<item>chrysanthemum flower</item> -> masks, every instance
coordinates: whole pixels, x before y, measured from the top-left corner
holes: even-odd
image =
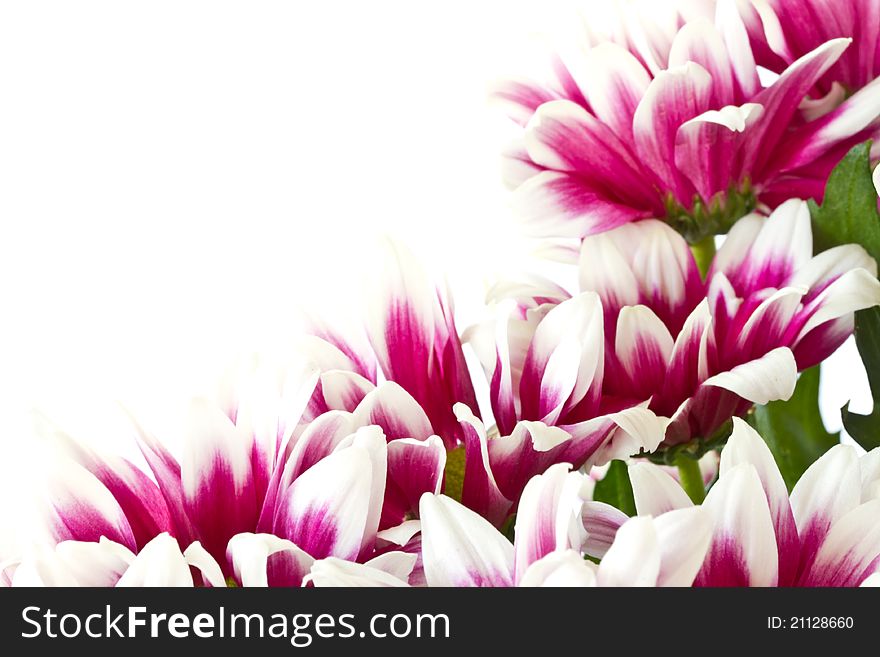
[[[544,316],[548,317],[580,299],[599,298],[605,319],[603,331],[594,327],[591,335],[577,328],[586,345],[604,342],[604,366],[600,392],[591,391],[601,407],[621,408],[644,403],[659,416],[670,418],[665,437],[666,446],[711,437],[733,416],[743,414],[753,404],[788,398],[793,391],[798,371],[815,365],[834,352],[853,331],[853,312],[880,303],[876,263],[859,245],[839,246],[814,256],[809,212],[805,202],[793,200],[782,205],[767,218],[754,213],[737,222],[717,254],[704,283],[686,241],[666,224],[655,220],[637,222],[585,239],[581,249],[580,296],[558,302],[567,295],[560,288],[525,286],[501,288],[501,295],[514,295],[519,303],[506,322],[509,334],[524,335]],[[493,383],[505,376],[505,363],[525,363],[529,341],[500,340],[492,346],[486,327],[471,332],[475,347],[481,351]],[[492,404],[502,424],[510,405],[508,389],[493,384]]]
[[[852,44],[816,83],[816,90],[825,97],[809,109],[820,114],[832,109],[846,96],[870,84],[880,75],[880,5],[871,0],[769,0],[739,0],[738,4],[748,30],[757,64],[779,74],[796,60],[827,41],[842,37],[852,38]]]
[[[790,197],[821,199],[828,174],[849,148],[873,135],[880,112],[880,83],[863,88],[817,120],[807,120],[799,108],[814,100],[815,87],[849,49],[850,39],[840,37],[816,44],[785,68],[767,88],[762,85],[747,31],[733,0],[719,0],[714,20],[672,13],[668,23],[647,31],[639,21],[625,21],[613,40],[597,43],[595,35],[557,59],[554,82],[514,81],[501,85],[495,94],[524,127],[522,138],[506,154],[506,179],[516,187],[516,202],[533,234],[540,237],[578,237],[598,233],[638,219],[664,219],[695,244],[709,235],[726,232],[735,221],[762,203],[772,208]]]
[[[425,492],[440,492],[446,453],[438,436],[420,435],[431,427],[416,403],[394,383],[385,382],[363,398],[353,413],[332,410],[315,418],[295,437],[300,415],[313,394],[318,372],[307,368],[277,387],[254,384],[239,386],[233,400],[218,405],[202,399],[193,402],[181,461],[177,460],[162,443],[140,429],[137,440],[155,481],[125,459],[105,457],[56,431],[55,438],[68,453],[49,478],[45,524],[53,543],[69,540],[95,542],[105,537],[137,554],[157,535],[168,531],[184,548],[197,540],[222,567],[226,576],[243,577],[239,562],[253,562],[255,553],[262,561],[264,582],[298,585],[314,560],[330,556],[363,562],[393,549],[395,539],[404,550],[419,529],[403,522],[417,513],[418,498]],[[380,424],[399,433],[399,439],[385,433]],[[256,576],[252,567],[245,569],[252,582]]]
[[[733,434],[722,452],[719,478],[701,506],[712,514],[714,525],[712,543],[694,584],[705,586],[858,586],[880,567],[880,448],[859,457],[855,447],[836,445],[810,466],[789,495],[776,463],[762,438],[742,420],[735,419]],[[678,508],[689,508],[692,504],[687,495],[669,475],[650,463],[641,462],[631,466],[630,471],[637,509],[640,514],[655,514]]]
[[[165,587],[192,587],[194,583],[191,567],[200,572],[201,582],[214,587],[221,587],[226,585],[221,569],[215,560],[196,542],[181,552],[178,542],[167,533],[161,533],[146,544],[137,555],[123,545],[103,537],[97,542],[67,540],[53,547],[38,546],[20,561],[8,566],[11,573],[8,584],[12,586],[89,587]]]
[[[584,501],[582,492],[587,476],[570,471],[566,464],[558,464],[530,480],[523,493],[515,527],[515,540],[513,544],[481,516],[445,496],[425,495],[422,500],[423,561],[428,586],[690,586],[702,562],[710,540],[711,526],[707,515],[697,508],[662,514],[655,518],[635,518],[622,525],[598,568],[582,555],[586,534],[583,523]]]
[[[379,378],[396,383],[417,403],[429,420],[428,433],[439,435],[448,449],[452,449],[462,442],[462,431],[452,411],[453,404],[461,402],[476,410],[476,398],[455,323],[452,299],[445,287],[434,283],[409,251],[393,243],[387,243],[381,263],[381,274],[369,287],[369,299],[365,309],[366,340],[356,340],[318,321],[313,321],[313,333],[324,341],[324,347],[314,343],[308,352],[322,352],[320,393],[328,382],[332,391],[318,395],[311,401],[309,413],[313,416],[330,409],[353,410],[356,405],[376,384]]]

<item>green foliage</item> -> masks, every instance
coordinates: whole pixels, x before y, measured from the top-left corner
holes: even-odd
[[[826,432],[821,418],[818,404],[819,382],[819,367],[817,366],[803,372],[800,376],[793,396],[787,401],[776,401],[763,406],[758,406],[748,418],[753,427],[761,434],[768,445],[790,490],[809,466],[830,448],[839,442],[839,434]]]
[[[612,460],[605,477],[595,485],[593,500],[612,505],[630,516],[634,516],[636,512],[632,487],[628,473],[628,468],[625,462],[618,460]]]
[[[873,184],[870,157],[871,141],[853,148],[834,170],[829,178],[822,206],[810,201],[815,249],[821,251],[841,244],[854,243],[861,245],[876,260],[880,261],[880,216],[877,209],[877,192]],[[875,408],[870,415],[864,416],[850,412],[847,405],[842,410],[843,423],[848,433],[867,450],[880,445],[880,354],[880,312],[877,307],[856,313],[856,342],[869,378]]]
[[[874,405],[871,415],[860,415],[849,411],[849,404],[843,407],[842,412],[843,424],[849,434],[863,447],[868,450],[880,446],[880,389],[880,309],[874,307],[857,313],[855,334],[857,345],[867,372]]]
[[[853,148],[834,169],[828,180],[822,206],[818,206],[813,200],[809,202],[811,213],[815,248],[817,252],[839,245],[853,243],[862,245],[871,256],[880,262],[880,216],[877,209],[877,192],[873,184],[870,157],[871,142]]]

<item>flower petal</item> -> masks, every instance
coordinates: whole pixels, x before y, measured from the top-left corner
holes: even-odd
[[[193,587],[193,580],[189,565],[181,552],[177,541],[165,532],[157,536],[142,549],[116,584],[117,587]]]
[[[629,520],[621,526],[616,535],[614,542],[600,563],[597,574],[597,580],[600,586],[605,587],[633,586],[652,587],[656,585],[661,566],[660,547],[653,521],[650,517],[636,517]]]
[[[550,553],[531,564],[520,579],[519,586],[524,587],[596,587],[596,582],[595,566],[586,560],[577,552],[572,549]]]
[[[47,478],[47,504],[44,510],[43,524],[54,542],[69,540],[98,542],[102,536],[133,551],[138,548],[129,523],[120,505],[106,487],[93,475],[74,461],[58,459]]]
[[[236,580],[245,587],[290,586],[296,587],[301,585],[315,560],[292,542],[269,534],[240,533],[231,539],[227,549],[228,560],[232,564]]]
[[[225,559],[226,545],[231,537],[256,526],[261,504],[256,492],[251,459],[254,443],[247,434],[233,424],[220,408],[207,401],[198,399],[191,403],[181,471],[185,509],[197,531],[198,538],[212,556],[220,562]]]
[[[425,440],[407,439],[392,440],[388,444],[388,471],[382,515],[381,527],[390,527],[400,524],[409,515],[414,515],[418,512],[419,500],[423,493],[428,492],[436,494],[440,493],[446,461],[446,451],[440,436],[432,436]]]
[[[328,557],[315,562],[305,580],[306,584],[310,582],[317,587],[408,587],[409,583],[385,571],[366,564],[355,563],[332,557]]]
[[[861,498],[861,483],[858,457],[853,447],[845,445],[836,445],[814,462],[804,473],[795,485],[790,496],[792,510],[801,540],[801,570],[807,568],[812,562],[826,536],[836,522],[859,505]]]
[[[352,445],[339,449],[313,466],[298,478],[281,497],[275,520],[274,534],[288,539],[315,558],[331,556],[352,560],[356,559],[366,543],[373,539],[377,530],[385,481],[385,458],[377,459],[374,451],[384,450],[385,442],[380,430],[375,427],[360,429]],[[332,489],[326,485],[328,481],[334,482]],[[377,468],[375,460],[382,460]]]
[[[556,305],[538,325],[526,356],[519,390],[522,407],[522,419],[538,420],[553,425],[563,413],[582,403],[591,403],[599,397],[603,371],[603,315],[598,295],[588,291]]]
[[[743,420],[735,417],[733,421],[733,432],[721,454],[720,465],[720,476],[723,476],[734,467],[741,464],[749,464],[754,467],[763,487],[767,499],[775,530],[778,549],[779,567],[779,582],[786,585],[792,583],[795,579],[800,558],[800,541],[787,490],[786,485],[772,454],[761,436]]]
[[[654,519],[654,526],[657,533],[660,552],[660,571],[657,578],[657,586],[691,586],[703,563],[712,538],[713,522],[709,511],[700,507],[691,507],[671,511],[663,514]]]
[[[544,474],[533,477],[524,488],[517,511],[515,530],[515,578],[519,580],[531,564],[552,552],[571,548],[580,550],[586,538],[582,517],[583,499],[580,495],[586,476],[577,472],[571,472],[569,464],[556,464],[547,469]]]
[[[629,474],[632,485],[636,509],[639,515],[659,516],[672,510],[692,507],[693,503],[677,481],[660,467],[646,461],[635,461],[629,465]]]
[[[710,490],[703,505],[713,516],[714,526],[712,542],[704,563],[695,581],[696,586],[776,586],[778,581],[778,552],[773,522],[764,491],[756,470],[751,464],[742,464],[729,469]]]
[[[872,500],[854,509],[836,521],[825,537],[810,567],[803,577],[800,583],[805,586],[858,586],[880,567],[880,525],[877,521],[880,516],[880,500]]]
[[[620,526],[626,522],[629,518],[626,514],[611,505],[594,501],[587,501],[583,503],[582,522],[587,535],[583,545],[583,551],[590,556],[601,559],[608,551]]]
[[[797,376],[797,367],[795,359],[790,349],[781,347],[768,352],[763,356],[711,377],[703,383],[707,386],[714,386],[728,390],[749,401],[759,404],[765,404],[775,400],[788,400],[794,392]]]
[[[420,501],[420,514],[422,525],[422,544],[425,575],[429,586],[512,586],[513,580],[514,547],[491,524],[482,517],[446,496],[426,493]]]

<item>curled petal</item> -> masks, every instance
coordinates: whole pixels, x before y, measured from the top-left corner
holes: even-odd
[[[305,576],[314,562],[313,558],[290,541],[270,534],[261,534],[243,533],[235,536],[230,540],[227,550],[228,561],[232,564],[236,581],[245,587],[290,586],[296,587],[301,585]]]

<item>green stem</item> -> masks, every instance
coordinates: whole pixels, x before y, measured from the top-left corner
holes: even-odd
[[[700,504],[705,498],[706,493],[702,475],[700,470],[699,461],[684,454],[680,454],[677,458],[675,462],[678,469],[681,486],[695,504]]]
[[[692,253],[701,274],[705,278],[716,252],[715,240],[714,235],[709,235],[691,246]]]

